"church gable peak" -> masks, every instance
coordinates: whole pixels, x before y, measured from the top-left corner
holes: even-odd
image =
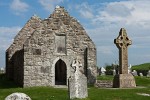
[[[30,18],[32,19],[41,20],[41,18],[35,14]]]
[[[53,12],[50,16],[50,18],[61,18],[62,16],[65,17],[70,17],[70,16],[67,11],[66,9],[65,11],[65,8],[61,6],[56,6],[54,11]]]

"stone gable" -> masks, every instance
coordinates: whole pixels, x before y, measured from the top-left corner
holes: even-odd
[[[88,83],[94,84],[96,77],[96,49],[95,45],[87,34],[86,32],[80,23],[74,18],[70,16],[66,10],[62,7],[57,6],[59,7],[56,7],[53,13],[47,18],[43,20],[36,16],[31,17],[31,18],[25,25],[18,34],[15,38],[13,44],[7,49],[6,54],[6,72],[8,77],[15,80],[16,82],[22,86],[26,87],[37,86],[53,86],[58,84],[61,85],[67,85],[67,79],[73,74],[72,70],[71,65],[74,59],[78,58],[77,57],[81,58],[81,62],[83,66],[83,73],[87,76],[88,80]]]

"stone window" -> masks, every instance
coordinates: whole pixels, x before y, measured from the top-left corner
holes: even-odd
[[[66,54],[66,36],[63,34],[57,34],[55,37],[55,52],[61,54]]]

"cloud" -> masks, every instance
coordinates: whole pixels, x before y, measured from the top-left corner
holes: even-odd
[[[124,27],[127,31],[128,35],[133,41],[135,43],[139,44],[139,43],[144,45],[145,43],[150,42],[149,31],[150,33],[150,4],[149,6],[150,2],[149,0],[127,0],[129,1],[111,2],[103,4],[104,5],[102,9],[100,6],[96,9],[97,8],[92,8],[91,11],[93,14],[94,16],[91,20],[90,18],[91,24],[87,24],[90,25],[86,28],[89,34],[94,39],[92,40],[100,41],[99,37],[103,37],[103,39],[109,40],[107,39],[112,39],[112,40],[118,35],[120,28]],[[107,42],[109,41],[104,41]]]
[[[15,27],[0,27],[0,37],[1,43],[0,50],[4,50],[5,51],[10,45],[13,41],[14,40],[12,40],[19,31],[21,28],[22,27],[17,26]]]
[[[114,2],[109,2],[101,4],[100,3],[98,8],[97,5],[98,4],[90,5],[91,9],[90,10],[93,15],[93,18],[89,19],[88,20],[89,23],[83,23],[87,32],[97,46],[97,53],[98,57],[97,59],[99,63],[97,64],[103,64],[109,62],[109,64],[113,60],[118,59],[118,50],[113,41],[119,34],[119,31],[121,27],[125,28],[129,37],[132,41],[133,45],[129,46],[129,53],[128,51],[129,57],[129,62],[133,64],[137,64],[147,62],[149,62],[150,57],[145,55],[149,53],[150,49],[149,45],[150,41],[150,34],[149,36],[150,28],[150,1],[148,0],[128,0],[124,1]],[[137,55],[141,59],[136,59]]]
[[[90,19],[88,18],[93,18],[94,16],[92,12],[92,8],[91,7],[88,3],[85,2],[80,5],[76,5],[76,8],[80,15],[85,18]]]
[[[54,10],[55,6],[64,1],[62,0],[39,0],[39,3],[43,6],[45,10],[53,12],[52,11]]]
[[[97,46],[97,48],[98,50],[96,51],[102,54],[108,55],[112,55],[114,51],[113,52],[113,48],[116,46]]]
[[[11,4],[10,3],[10,7],[14,12],[15,10],[15,14],[19,15],[24,12],[28,11],[29,5],[26,3],[20,0],[13,0]]]
[[[120,25],[121,24],[122,24],[130,26],[132,25],[137,26],[137,25],[139,26],[143,26],[141,27],[146,28],[150,27],[150,5],[149,7],[150,1],[146,0],[130,0],[128,1],[112,2],[106,4],[106,5],[103,10],[100,10],[99,13],[93,21],[96,23],[97,22],[104,22],[105,24],[110,23],[108,24],[113,23]]]

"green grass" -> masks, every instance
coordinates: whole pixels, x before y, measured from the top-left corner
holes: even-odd
[[[137,93],[146,93],[150,94],[150,78],[142,77],[144,78],[139,77],[135,77],[137,85],[145,87],[146,88],[142,88],[124,89],[105,89],[100,88],[100,89],[93,87],[89,87],[88,92],[88,98],[82,100],[150,100],[150,97],[146,96],[137,95]],[[10,94],[14,92],[21,92],[25,93],[31,97],[32,99],[33,100],[68,100],[68,90],[66,89],[61,89],[49,87],[41,87],[23,88],[18,87],[12,82],[7,80],[4,76],[5,75],[0,75],[0,100],[4,100],[5,97]],[[101,76],[103,77],[98,77],[99,79],[103,79],[103,80],[107,79],[108,80],[112,80],[113,78],[113,76]],[[76,100],[80,100],[82,99],[73,99]]]
[[[68,96],[67,95],[67,90],[65,89],[57,89],[49,87],[34,87],[30,88],[16,88],[4,89],[0,89],[0,100],[4,100],[5,97],[10,94],[14,92],[21,92],[25,93],[33,99],[31,100],[67,100]]]
[[[143,64],[132,66],[132,70],[150,70],[150,63],[145,63]]]
[[[145,76],[141,77],[137,76],[135,77],[136,83],[136,85],[139,86],[144,86],[149,88],[150,90],[150,78],[149,78]]]

